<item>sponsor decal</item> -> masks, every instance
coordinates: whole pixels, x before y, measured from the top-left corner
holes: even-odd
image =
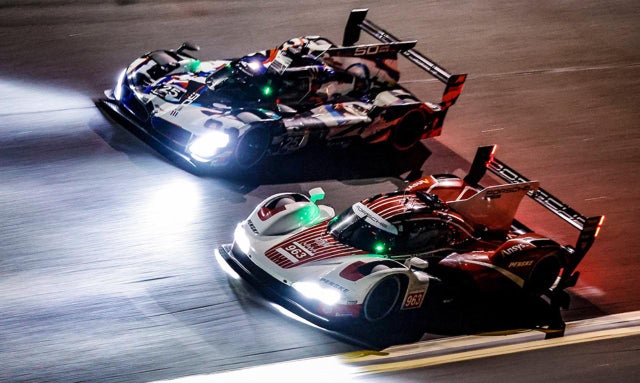
[[[304,246],[313,252],[315,252],[323,248],[330,246],[330,244],[326,239],[322,238],[316,238],[309,241],[305,242],[304,241]]]
[[[247,224],[252,231],[257,234],[259,234],[258,230],[257,229],[251,220],[249,220],[248,219]]]
[[[530,245],[525,243],[518,243],[504,250],[502,250],[502,254],[506,256],[506,255],[510,255],[514,253],[527,248],[531,246]]]
[[[329,280],[324,277],[323,277],[319,280],[322,282],[341,291],[341,292],[345,293],[349,291],[350,290],[336,283]]]
[[[510,187],[511,188],[502,188],[497,190],[493,190],[487,191],[486,196],[487,199],[493,199],[500,198],[502,194],[512,193],[520,191],[529,191],[533,189],[528,183],[527,185]]]
[[[191,94],[181,103],[182,104],[170,112],[170,115],[176,118],[181,111],[183,107],[189,105],[195,101],[200,95],[199,93],[195,92]]]
[[[533,264],[533,260],[530,260],[526,261],[514,261],[509,263],[508,268],[521,267],[531,266]]]
[[[423,179],[422,179],[411,184],[405,189],[408,191],[412,191],[416,189],[418,189],[422,186],[427,186],[431,184],[431,180],[427,178]]]
[[[420,291],[418,292],[412,292],[408,293],[403,305],[402,309],[409,309],[416,308],[420,307],[423,301],[425,295],[425,291]]]
[[[354,52],[354,56],[372,55],[389,52],[392,48],[388,45],[373,45],[371,46],[364,46],[356,47]]]

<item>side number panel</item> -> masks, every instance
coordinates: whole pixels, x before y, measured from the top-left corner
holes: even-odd
[[[421,307],[424,300],[425,292],[426,294],[426,289],[423,291],[418,291],[408,292],[406,295],[401,310],[409,309],[413,309]]]

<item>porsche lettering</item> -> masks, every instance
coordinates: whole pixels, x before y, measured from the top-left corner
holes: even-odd
[[[525,185],[523,186],[516,186],[509,188],[504,188],[497,190],[487,192],[486,197],[486,198],[490,199],[494,199],[499,198],[502,194],[513,193],[520,191],[529,191],[534,189],[529,185]]]

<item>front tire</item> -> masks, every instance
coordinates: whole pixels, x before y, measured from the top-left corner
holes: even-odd
[[[241,136],[240,136],[234,152],[234,158],[238,167],[242,169],[248,169],[260,162],[267,152],[271,139],[271,135],[268,128],[263,126],[256,126],[251,128]]]
[[[402,287],[401,281],[398,276],[390,276],[379,281],[370,291],[364,301],[363,306],[363,313],[366,320],[370,322],[376,322],[386,318],[393,312],[400,298]]]

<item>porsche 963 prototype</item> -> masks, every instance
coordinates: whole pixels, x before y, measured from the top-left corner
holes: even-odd
[[[604,216],[585,217],[540,187],[538,181],[530,181],[492,155],[493,147],[480,147],[467,177],[462,178],[452,175],[433,175],[419,179],[394,192],[376,195],[356,203],[337,216],[331,207],[316,203],[325,196],[320,188],[312,189],[309,196],[298,193],[282,193],[271,196],[258,205],[248,218],[236,225],[233,243],[219,247],[215,254],[243,277],[286,302],[301,314],[326,324],[358,320],[365,324],[386,320],[404,312],[418,309],[431,299],[451,299],[430,295],[433,284],[440,284],[454,291],[495,294],[511,291],[549,298],[559,314],[560,308],[568,306],[569,296],[564,289],[574,286],[580,274],[576,269],[596,238]],[[576,246],[564,245],[551,238],[537,233],[514,217],[524,195],[532,198],[580,231]],[[506,183],[484,187],[478,185],[488,168]],[[560,337],[565,329],[560,315],[547,333]]]

